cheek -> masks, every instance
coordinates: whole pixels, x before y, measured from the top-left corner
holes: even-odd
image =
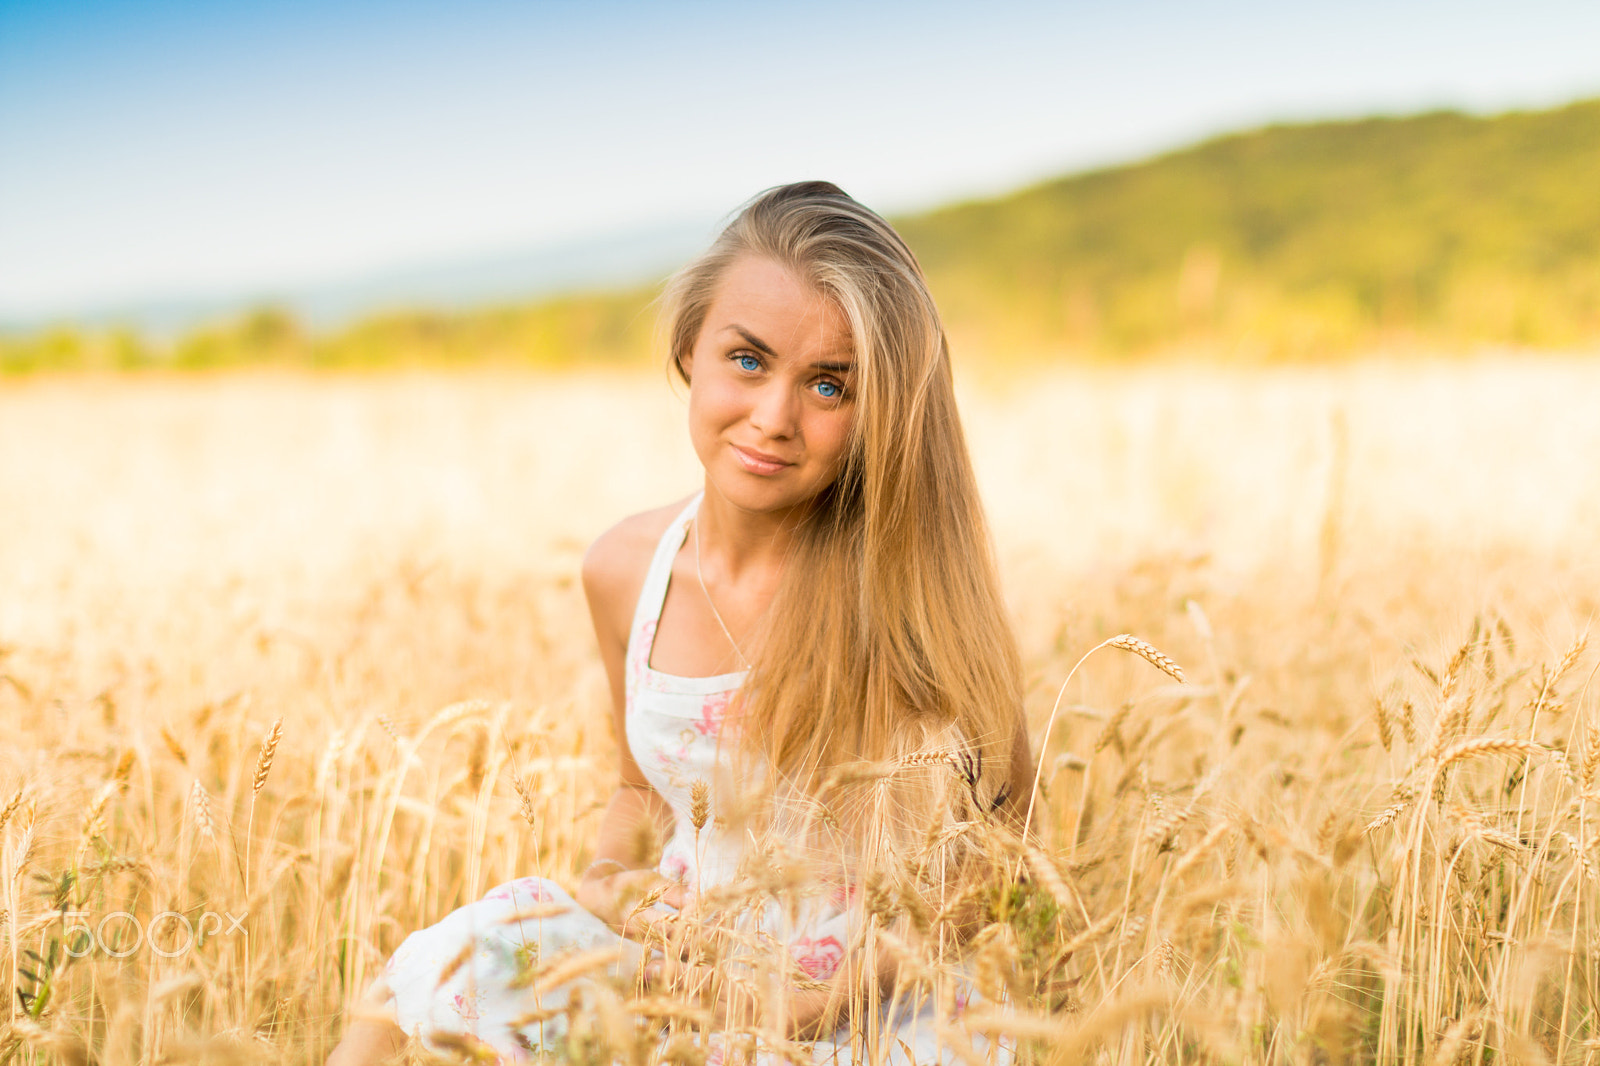
[[[692,437],[697,441],[712,438],[724,428],[738,419],[738,402],[737,391],[728,387],[726,383],[717,382],[707,375],[705,380],[697,379],[690,389],[688,412]]]
[[[847,412],[830,412],[820,418],[816,424],[807,431],[808,446],[818,455],[826,458],[830,467],[836,470],[843,460],[847,447],[853,419]]]

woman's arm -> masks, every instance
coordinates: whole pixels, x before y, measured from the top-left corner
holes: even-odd
[[[595,859],[585,871],[575,896],[577,902],[620,934],[633,939],[646,939],[648,919],[655,916],[634,913],[640,902],[653,893],[661,902],[680,908],[684,901],[684,887],[663,877],[651,866],[653,856],[643,854],[640,846],[649,834],[648,826],[658,821],[665,804],[652,788],[621,784],[614,792],[603,815]]]
[[[586,554],[581,568],[584,588],[611,697],[612,724],[619,751],[619,784],[603,812],[593,861],[584,874],[576,896],[578,903],[623,935],[644,935],[639,920],[628,921],[638,901],[659,888],[662,902],[681,907],[683,887],[662,877],[652,868],[654,843],[673,818],[670,808],[644,777],[628,746],[625,722],[625,659],[632,614],[659,528],[655,529],[656,511],[625,520],[599,537]]]

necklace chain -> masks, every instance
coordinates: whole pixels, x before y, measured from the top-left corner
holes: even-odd
[[[748,669],[750,664],[739,645],[735,640],[711,597],[703,576],[701,556],[698,515],[691,522],[693,526],[697,578],[707,603],[726,638],[738,657],[742,667]]]

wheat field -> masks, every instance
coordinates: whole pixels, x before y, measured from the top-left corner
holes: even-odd
[[[1025,373],[965,389],[963,409],[1028,675],[1028,712],[1042,782],[1039,842],[1007,841],[1010,878],[980,897],[984,925],[960,956],[985,998],[952,1025],[1014,1040],[1026,1059],[1065,1063],[1600,1062],[1600,709],[1588,629],[1600,607],[1600,361],[1506,354],[1469,360],[1238,372],[1183,366]],[[361,991],[403,936],[511,877],[536,872],[570,884],[584,865],[615,770],[605,685],[575,574],[586,542],[622,515],[684,496],[698,485],[679,398],[660,375],[483,374],[322,377],[292,374],[36,378],[0,387],[0,936],[9,1009],[0,1019],[0,1062],[322,1062]],[[594,983],[572,1057],[645,1061],[663,1013]],[[869,902],[884,931],[927,925],[915,901],[884,892]],[[1185,685],[1117,646],[1080,656],[1127,632],[1180,664]],[[667,1046],[677,1061],[706,1061],[689,1035]]]

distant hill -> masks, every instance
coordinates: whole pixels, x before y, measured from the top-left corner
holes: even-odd
[[[1198,344],[1224,356],[1279,357],[1332,354],[1378,343],[1568,345],[1600,340],[1600,99],[1548,111],[1479,118],[1453,112],[1267,128],[1224,137],[1144,162],[1055,180],[991,201],[959,205],[897,222],[922,261],[951,324],[999,350],[1075,350],[1111,355]]]
[[[1559,347],[1600,344],[1600,99],[1549,110],[1476,117],[1453,112],[1271,127],[1219,138],[1143,162],[1052,180],[997,199],[961,204],[895,221],[920,258],[961,349],[989,356],[1116,359],[1180,351],[1246,361],[1330,358],[1375,347],[1467,350],[1480,345]],[[636,361],[648,358],[653,289],[638,288],[472,310],[402,312],[364,320],[329,334],[311,335],[290,314],[268,310],[161,345],[126,330],[88,333],[66,329],[0,341],[0,371],[83,366],[214,366],[262,362],[346,366],[507,361],[549,365]]]
[[[636,287],[659,277],[703,247],[714,231],[712,219],[641,227],[546,245],[396,265],[386,269],[291,285],[93,304],[64,311],[0,314],[0,334],[39,333],[60,322],[98,329],[129,328],[150,337],[167,338],[267,307],[279,309],[321,333],[339,329],[365,318],[390,315],[397,307],[460,311],[511,303],[553,302],[565,294]]]

